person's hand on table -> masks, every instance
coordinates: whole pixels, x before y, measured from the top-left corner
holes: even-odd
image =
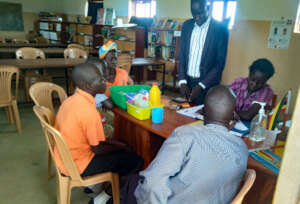
[[[192,90],[189,100],[191,102],[198,98],[198,96],[199,98],[201,94],[203,89],[200,85],[196,85]]]
[[[187,84],[183,83],[180,85],[180,92],[182,96],[183,97],[187,99],[188,100],[190,96],[190,90]]]

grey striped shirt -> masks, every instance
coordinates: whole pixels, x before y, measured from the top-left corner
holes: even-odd
[[[136,199],[138,204],[227,204],[231,202],[238,190],[240,182],[246,170],[248,155],[248,149],[242,139],[230,134],[227,128],[217,125],[210,124],[205,126],[197,124],[179,127],[172,134],[164,143],[159,152],[148,168],[139,174],[145,179],[140,180],[135,192]]]

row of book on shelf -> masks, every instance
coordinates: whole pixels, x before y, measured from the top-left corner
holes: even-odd
[[[152,31],[148,32],[148,43],[161,44],[167,46],[176,46],[176,38],[173,31],[160,31],[150,30]]]
[[[162,58],[170,61],[175,62],[175,55],[176,47],[158,46],[154,45],[150,45],[149,47],[148,45],[148,57]]]
[[[181,30],[181,29],[183,22],[179,22],[171,19],[163,19],[159,20],[155,22],[154,23],[152,27],[157,28],[164,29]]]

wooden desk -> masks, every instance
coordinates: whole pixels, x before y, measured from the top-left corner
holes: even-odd
[[[3,48],[16,48],[27,47],[44,48],[51,47],[66,48],[67,46],[67,44],[57,43],[48,44],[32,43],[27,43],[29,44],[25,43],[0,43],[0,47]]]
[[[146,66],[159,67],[161,66],[162,68],[163,77],[162,84],[162,93],[164,93],[165,83],[165,71],[166,73],[165,67],[165,63],[159,60],[154,59],[150,58],[134,58],[132,61],[132,68],[143,68],[141,69],[134,69],[135,71],[135,77],[138,82],[141,82],[143,78],[143,73],[145,65]],[[158,71],[155,69],[151,70],[154,71]]]
[[[38,59],[30,60],[4,59],[0,59],[0,65],[10,65],[15,66],[19,68],[25,72],[25,71],[30,70],[40,70],[43,72],[44,69],[48,69],[61,68],[65,70],[65,76],[67,93],[69,90],[69,86],[68,81],[69,83],[68,74],[68,68],[72,68],[78,64],[83,63],[87,60],[85,59],[74,59],[54,58],[50,58],[46,59]]]
[[[146,168],[155,157],[163,142],[172,132],[176,128],[196,121],[197,120],[176,113],[175,110],[165,109],[164,116],[164,122],[161,124],[152,124],[151,120],[140,121],[131,116],[125,111],[118,108],[114,108],[114,124],[115,128],[114,137],[131,145],[136,153],[144,159],[145,165]],[[277,176],[271,171],[255,160],[250,156],[248,162],[248,168],[256,169],[257,178],[253,187],[246,197],[246,203],[261,204],[271,203],[275,187]],[[254,144],[249,145],[249,144],[246,138],[245,141],[248,147],[255,148]]]

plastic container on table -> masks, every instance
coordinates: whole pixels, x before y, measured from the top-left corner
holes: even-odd
[[[141,108],[137,106],[131,104],[127,102],[126,105],[127,103],[127,112],[134,117],[140,120],[145,120],[150,119],[151,113],[151,107],[145,108]]]
[[[137,93],[142,89],[149,91],[150,91],[150,87],[145,85],[129,85],[125,86],[112,86],[110,87],[110,91],[111,99],[114,104],[122,109],[126,110],[127,108],[126,101],[126,94],[129,93]]]
[[[152,89],[151,87],[149,95],[150,97],[150,103],[151,103],[153,107],[157,107],[161,106],[161,94],[160,90],[157,85],[157,83],[153,83],[152,85]]]

